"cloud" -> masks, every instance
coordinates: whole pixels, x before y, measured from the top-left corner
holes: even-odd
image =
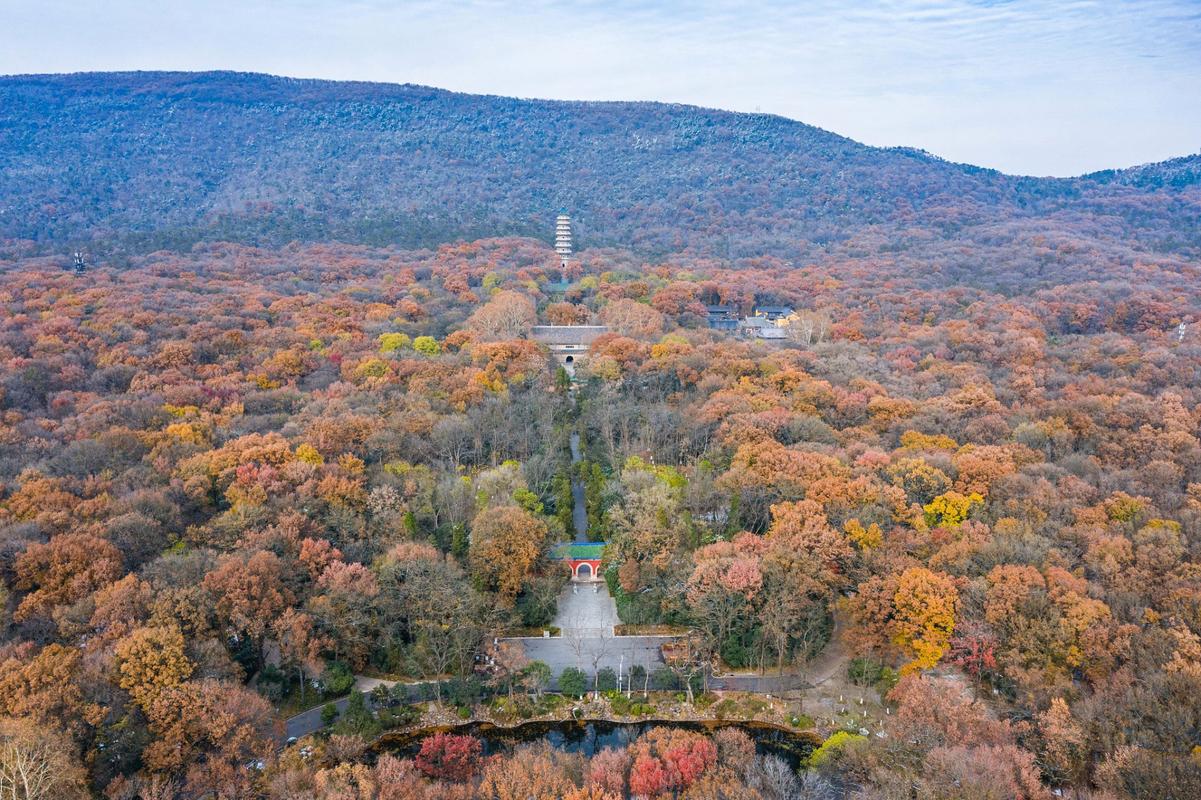
[[[0,34],[0,71],[21,72],[96,69],[240,69],[312,77],[424,83],[459,90],[530,97],[659,100],[782,114],[874,144],[918,146],[950,158],[1023,173],[1066,174],[1161,159],[1201,148],[1201,103],[1196,102],[1201,69],[1201,4],[1193,0],[1106,0],[878,0],[874,2],[818,1],[578,2],[407,2],[316,0],[110,0],[105,4],[49,0],[5,0],[8,24]]]

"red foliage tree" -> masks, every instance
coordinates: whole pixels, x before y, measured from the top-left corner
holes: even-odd
[[[472,736],[446,733],[438,733],[424,739],[415,760],[417,767],[427,776],[435,779],[452,781],[461,783],[467,781],[479,771],[482,752],[482,745],[479,739]]]

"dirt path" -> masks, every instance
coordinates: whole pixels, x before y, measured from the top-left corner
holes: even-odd
[[[820,686],[836,676],[845,675],[848,655],[841,636],[842,622],[836,614],[834,627],[829,642],[823,650],[805,669],[809,684],[815,687]]]

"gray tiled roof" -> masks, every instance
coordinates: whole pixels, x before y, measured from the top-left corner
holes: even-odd
[[[609,330],[607,326],[533,326],[530,337],[537,341],[549,344],[577,344],[586,345],[590,344]]]

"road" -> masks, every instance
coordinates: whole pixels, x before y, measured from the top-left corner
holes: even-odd
[[[323,727],[321,716],[323,706],[318,706],[286,719],[285,724],[285,730],[284,735],[286,739],[299,738],[315,732]],[[342,698],[332,702],[338,708],[339,714],[346,710],[349,698]]]

